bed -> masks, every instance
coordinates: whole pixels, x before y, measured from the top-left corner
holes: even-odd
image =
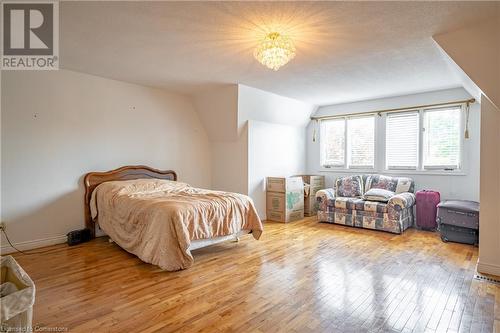
[[[246,195],[235,193],[200,189],[178,181],[175,171],[161,171],[145,166],[127,166],[107,172],[90,172],[84,177],[85,193],[85,224],[95,238],[97,224],[110,238],[125,250],[137,256],[145,262],[157,265],[164,270],[172,271],[189,268],[193,263],[192,250],[235,238],[250,232],[255,239],[259,239],[263,229],[252,200]]]

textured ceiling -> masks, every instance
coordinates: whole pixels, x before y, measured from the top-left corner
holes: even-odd
[[[431,37],[435,34],[453,30],[488,18],[499,3],[492,2],[227,2],[61,2],[60,14],[61,18],[61,67],[120,80],[192,94],[211,85],[239,83],[320,105],[446,88],[460,85],[460,81],[449,67]],[[266,69],[253,58],[252,52],[257,42],[267,32],[274,30],[287,34],[296,42],[297,55],[291,62],[277,72]]]

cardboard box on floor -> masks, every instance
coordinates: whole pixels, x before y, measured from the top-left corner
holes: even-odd
[[[266,194],[266,210],[267,220],[282,222],[289,222],[301,219],[304,217],[304,185],[301,177],[267,177],[266,184],[267,191]]]
[[[319,175],[296,175],[297,177],[301,177],[303,180],[303,182],[308,184],[312,187],[310,188],[318,187],[322,187],[322,189],[324,188],[325,184],[325,176]]]
[[[301,177],[304,183],[309,185],[309,188],[305,191],[304,202],[304,216],[312,216],[317,213],[316,200],[315,196],[318,191],[325,188],[325,176],[317,175],[298,175],[298,177]]]

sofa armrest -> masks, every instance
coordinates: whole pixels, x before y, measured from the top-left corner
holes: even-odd
[[[408,192],[404,192],[394,196],[389,199],[388,204],[389,207],[399,211],[400,210],[413,206],[415,203],[415,195],[412,193]]]
[[[316,203],[318,206],[318,210],[325,211],[326,211],[328,206],[329,206],[333,207],[335,202],[335,190],[332,188],[327,188],[329,189],[325,189],[317,191],[315,196],[316,198]]]

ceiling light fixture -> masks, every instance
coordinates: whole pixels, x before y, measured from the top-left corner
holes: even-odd
[[[276,71],[295,57],[295,48],[291,40],[287,37],[276,32],[272,32],[267,35],[256,48],[254,52],[254,57],[262,64],[267,67]]]

